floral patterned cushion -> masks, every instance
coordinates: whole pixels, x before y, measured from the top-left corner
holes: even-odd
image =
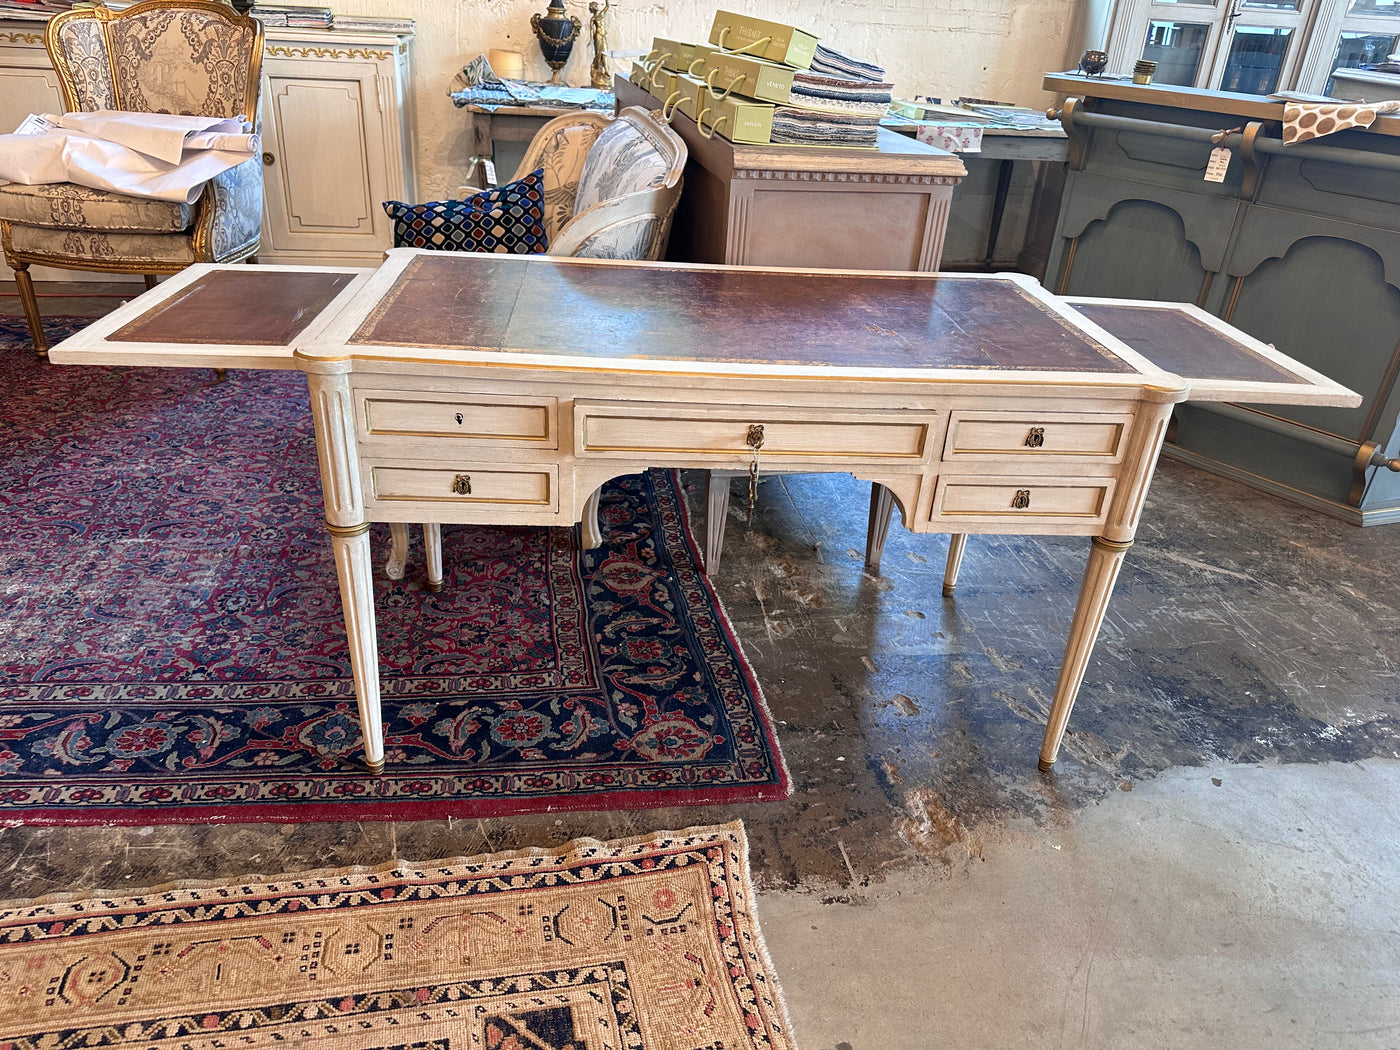
[[[670,159],[662,154],[635,126],[619,119],[607,127],[598,137],[589,150],[581,172],[574,207],[575,216],[598,203],[640,190],[664,185],[670,166]]]
[[[0,185],[0,219],[34,226],[127,231],[174,232],[188,229],[193,221],[194,206],[141,198],[78,186],[70,182],[29,186],[14,184]]]
[[[571,124],[552,131],[549,139],[541,144],[540,156],[544,171],[545,202],[544,207],[546,233],[551,241],[558,232],[573,216],[580,175],[590,148],[599,135],[599,128],[593,124]]]
[[[158,263],[168,266],[185,266],[201,260],[196,258],[191,237],[187,234],[167,234],[86,230],[14,225],[11,229],[11,242],[15,250],[41,254],[81,262],[101,263],[114,260],[133,267],[127,272],[142,272],[136,267],[145,262]]]
[[[536,254],[546,252],[547,240],[543,224],[543,169],[537,169],[523,179],[463,199],[412,204],[393,201],[384,202],[383,206],[394,222],[394,246],[434,250],[524,254]]]

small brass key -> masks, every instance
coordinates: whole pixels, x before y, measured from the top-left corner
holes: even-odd
[[[750,424],[747,431],[746,444],[753,449],[754,454],[749,469],[749,509],[751,516],[756,504],[757,486],[759,471],[759,461],[758,454],[764,442],[764,426],[760,424]]]

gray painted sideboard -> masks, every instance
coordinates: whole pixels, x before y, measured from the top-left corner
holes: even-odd
[[[1070,140],[1069,170],[1046,273],[1046,287],[1061,294],[1191,302],[1364,395],[1360,408],[1278,407],[1196,404],[1178,406],[1164,453],[1364,526],[1400,522],[1400,474],[1394,473],[1400,438],[1400,117],[1381,117],[1368,131],[1352,130],[1291,147],[1281,143],[1282,104],[1258,96],[1147,86],[1056,73],[1045,78],[1044,87],[1067,97],[1060,116]],[[1215,136],[1231,151],[1223,182],[1205,180]]]

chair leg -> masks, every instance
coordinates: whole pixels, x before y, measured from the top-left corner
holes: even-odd
[[[145,283],[145,288],[149,290],[155,288],[157,284],[157,275],[147,274],[142,276]]]
[[[707,513],[706,518],[706,540],[704,570],[707,575],[716,576],[720,560],[731,493],[730,474],[706,470],[705,477]]]
[[[889,489],[878,483],[873,483],[868,524],[866,552],[866,569],[872,573],[878,573],[895,505],[894,495]]]
[[[386,561],[385,570],[389,578],[395,580],[401,580],[405,577],[407,562],[408,538],[407,524],[401,523],[390,523],[390,552]]]
[[[422,523],[426,561],[428,589],[435,593],[440,592],[444,586],[443,555],[440,523]]]
[[[47,357],[48,347],[44,333],[37,300],[29,270],[29,264],[11,262],[17,289],[36,350],[40,357]]]
[[[945,569],[945,576],[942,590],[945,597],[951,597],[954,593],[967,541],[967,534],[950,534],[948,554]]]

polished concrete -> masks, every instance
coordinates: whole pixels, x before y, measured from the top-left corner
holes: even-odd
[[[921,1050],[925,1048],[1383,1048],[1400,1046],[1400,583],[1395,526],[1360,530],[1171,462],[1162,463],[1054,773],[1040,774],[1035,759],[1087,548],[1084,540],[972,537],[955,598],[940,596],[946,538],[892,531],[880,576],[862,570],[868,486],[843,475],[764,478],[752,516],[737,481],[717,588],[763,685],[795,787],[787,802],[467,821],[129,828],[0,828],[0,897],[408,859],[418,860],[744,818],[764,928],[800,1046],[810,1050]],[[701,506],[700,476],[686,476],[693,507]]]

